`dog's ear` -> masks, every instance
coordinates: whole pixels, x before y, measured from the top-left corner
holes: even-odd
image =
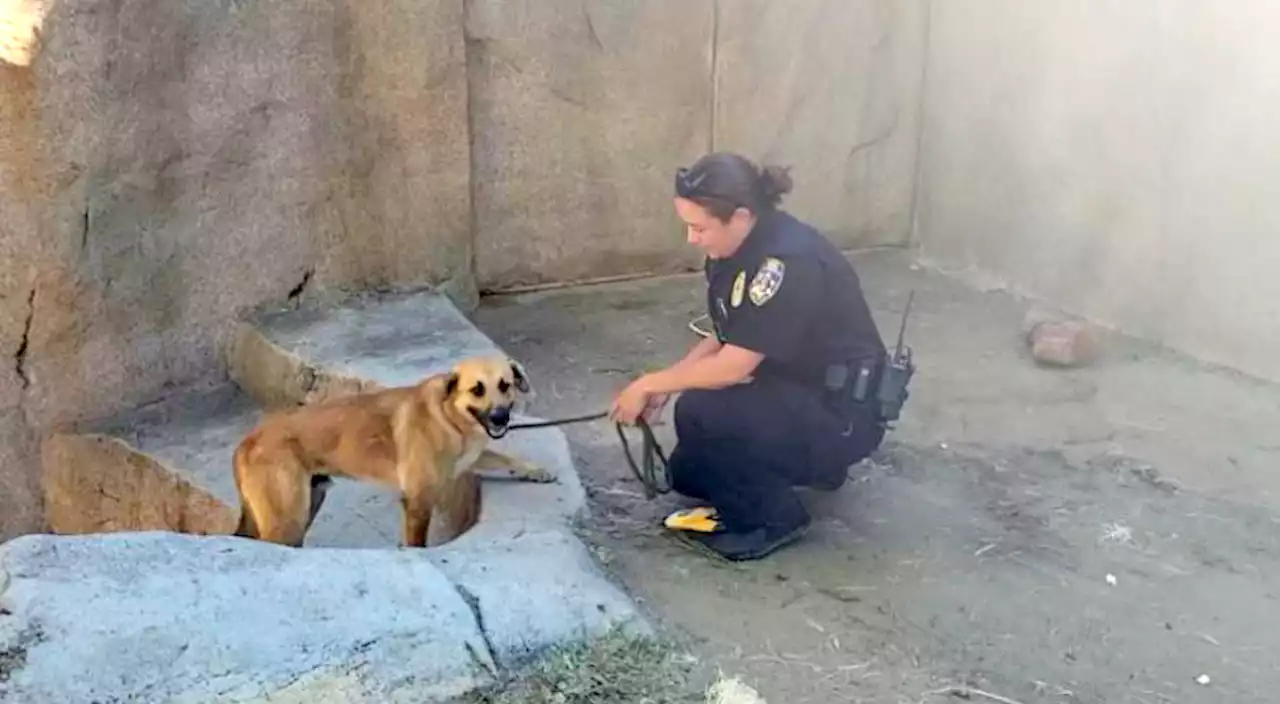
[[[451,372],[446,379],[445,388],[445,397],[448,398],[453,396],[457,392],[460,381],[459,374],[456,372]]]
[[[516,388],[523,393],[528,393],[530,390],[528,375],[521,364],[514,360],[510,360],[510,363]]]

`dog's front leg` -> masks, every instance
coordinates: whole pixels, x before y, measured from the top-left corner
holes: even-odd
[[[504,470],[510,473],[511,477],[519,480],[540,483],[554,482],[557,478],[546,469],[521,458],[513,457],[499,451],[485,448],[472,466],[473,470],[487,471]]]

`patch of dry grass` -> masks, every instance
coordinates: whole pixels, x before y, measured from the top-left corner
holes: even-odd
[[[459,704],[653,704],[702,703],[703,695],[689,683],[694,661],[681,647],[666,639],[637,637],[620,631],[613,631],[596,640],[555,649],[536,662],[493,688],[472,694]]]

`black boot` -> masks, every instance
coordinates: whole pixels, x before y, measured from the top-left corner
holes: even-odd
[[[745,561],[762,559],[783,547],[797,541],[805,535],[811,522],[806,514],[790,524],[781,526],[764,526],[746,531],[735,531],[723,530],[713,533],[685,533],[686,537],[729,560],[736,561]]]

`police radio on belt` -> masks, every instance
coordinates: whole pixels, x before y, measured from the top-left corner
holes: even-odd
[[[912,349],[904,344],[905,329],[914,296],[914,289],[909,295],[903,314],[896,346],[892,355],[888,357],[881,373],[877,396],[882,422],[897,421],[902,408],[909,396],[908,385],[916,369],[913,358]]]
[[[876,384],[875,398],[881,423],[888,423],[897,420],[909,395],[907,388],[916,368],[914,363],[912,349],[904,343],[906,325],[914,297],[914,289],[909,295],[903,314],[896,345],[893,351],[874,364],[861,363],[857,367],[856,377],[853,382],[852,396],[855,401],[861,403],[869,399],[872,383]],[[829,391],[844,389],[849,381],[850,364],[836,364],[826,367],[824,385]]]

